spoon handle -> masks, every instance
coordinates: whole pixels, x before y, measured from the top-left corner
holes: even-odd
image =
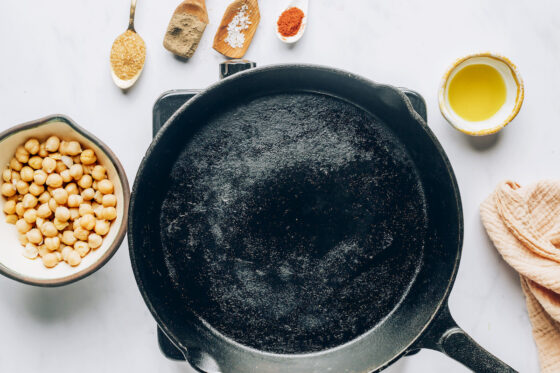
[[[130,16],[129,20],[129,24],[128,29],[134,31],[135,31],[134,27],[134,23],[136,4],[137,0],[132,0],[131,3]]]

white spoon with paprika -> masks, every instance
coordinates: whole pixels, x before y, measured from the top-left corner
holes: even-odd
[[[125,90],[131,87],[135,84],[143,70],[146,56],[146,48],[144,40],[136,33],[134,26],[135,9],[137,0],[132,0],[131,5],[129,23],[128,29],[122,34],[117,37],[112,46],[110,58],[111,68],[111,72],[114,83],[120,88]]]
[[[293,44],[300,40],[304,33],[306,28],[308,13],[309,0],[290,0],[287,6],[279,16],[276,25],[276,34],[281,41],[288,44]]]

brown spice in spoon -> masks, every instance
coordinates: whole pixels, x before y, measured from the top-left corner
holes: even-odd
[[[111,50],[110,60],[112,68],[117,77],[122,80],[128,80],[135,77],[143,67],[146,56],[146,47],[144,41],[135,31],[128,30],[116,38]]]

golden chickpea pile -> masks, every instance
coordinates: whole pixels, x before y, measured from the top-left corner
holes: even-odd
[[[6,215],[6,221],[16,226],[23,249],[23,255],[31,260],[40,256],[44,265],[48,268],[54,267],[63,260],[71,266],[78,266],[83,258],[92,250],[98,249],[102,244],[104,236],[109,232],[111,224],[117,217],[117,199],[114,194],[114,185],[108,178],[104,167],[98,163],[95,152],[90,149],[82,150],[81,144],[76,141],[64,141],[55,136],[50,136],[43,144],[33,138],[26,141],[24,145],[18,147],[8,166],[3,170],[2,177],[1,193],[6,199],[3,210]]]

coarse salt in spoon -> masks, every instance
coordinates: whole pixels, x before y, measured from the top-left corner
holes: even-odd
[[[276,29],[276,33],[279,39],[283,42],[289,44],[295,43],[300,40],[303,35],[305,31],[307,22],[308,14],[309,0],[290,0],[286,8],[282,10],[280,14],[277,19],[278,20],[275,25]],[[280,23],[287,14],[287,12],[292,8],[297,8],[303,13],[303,17],[301,18],[301,22],[298,27],[296,35],[284,35],[281,31]],[[296,16],[297,16],[297,12],[294,12]]]
[[[121,89],[126,90],[134,85],[143,71],[146,54],[146,48],[144,40],[137,34],[134,28],[134,20],[136,4],[136,0],[132,0],[131,5],[129,24],[128,29],[122,34],[117,37],[113,44],[110,57],[111,67],[111,72],[114,83]]]

